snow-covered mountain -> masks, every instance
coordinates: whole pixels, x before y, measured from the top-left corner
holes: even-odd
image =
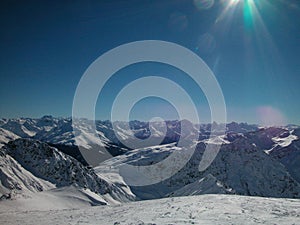
[[[53,144],[76,145],[73,130],[71,118],[55,118],[51,116],[45,116],[39,119],[24,118],[16,119],[1,119],[0,127],[15,134],[20,137],[25,138],[33,138],[45,142]],[[102,144],[114,144],[122,147],[122,145],[115,133],[116,131],[119,135],[118,136],[125,140],[133,136],[142,139],[146,139],[151,134],[148,122],[138,121],[129,121],[129,129],[127,128],[126,123],[118,121],[114,122],[114,126],[110,121],[95,121],[97,132]],[[211,132],[217,133],[215,131],[211,131],[211,124],[206,124],[196,125],[186,121],[182,121],[175,120],[173,121],[157,122],[158,130],[152,130],[154,136],[160,137],[162,134],[159,127],[167,126],[166,134],[162,142],[164,144],[175,142],[179,140],[180,136],[194,135],[197,134],[201,140],[208,138]],[[245,123],[237,123],[233,122],[228,124],[226,132],[243,133],[259,130],[257,125],[249,125]],[[81,123],[82,138],[81,145],[89,149],[89,145],[100,144],[95,140],[84,133],[88,129],[91,124],[89,120],[82,120]],[[182,122],[188,127],[189,134],[181,134],[181,126]],[[218,128],[218,124],[213,126]]]
[[[158,122],[152,130],[147,122],[131,121],[129,129],[124,122],[96,121],[96,125],[98,137],[89,134],[91,122],[83,119],[76,143],[71,119],[46,116],[39,119],[22,118],[18,119],[0,119],[0,142],[3,146],[0,150],[0,202],[0,224],[20,223],[29,224],[57,223],[118,224],[173,223],[171,224],[196,223],[244,224],[247,219],[250,224],[258,222],[291,223],[297,222],[299,200],[290,198],[300,198],[300,130],[298,126],[292,125],[284,127],[261,127],[244,123],[233,123],[227,124],[225,133],[217,131],[224,126],[216,124],[207,124],[195,125],[187,121],[174,121]],[[162,161],[176,151],[184,158],[187,152],[186,147],[180,147],[178,139],[199,136],[198,141],[194,141],[195,151],[186,164],[176,173],[159,183],[143,186],[128,185],[130,179],[147,180],[148,176],[138,177],[124,169],[124,165],[140,166],[155,165]],[[114,157],[103,162],[96,168],[87,167],[77,147],[78,144],[85,149],[90,150],[97,145],[103,145]],[[199,171],[199,166],[208,143],[210,146],[221,145],[220,151],[209,167],[203,171]],[[151,135],[158,139],[162,138],[164,125],[167,129],[161,144],[152,146],[150,142],[143,148],[125,147],[122,142],[132,142],[133,138],[146,139]],[[117,207],[98,208],[102,205],[112,205],[144,199],[156,199],[151,201],[141,201],[133,203],[126,203]],[[157,171],[150,176],[161,177],[165,171],[157,166]],[[266,198],[248,197],[239,195],[270,197]],[[215,214],[226,215],[216,218]],[[184,125],[185,132],[180,131]],[[91,209],[89,206],[99,206]],[[217,130],[211,131],[212,126]],[[274,196],[278,199],[269,199]],[[175,161],[170,163],[176,165]]]
[[[206,146],[203,141],[199,142],[195,152],[190,160],[180,171],[170,178],[157,184],[139,187],[135,186],[131,187],[133,191],[139,198],[144,199],[160,198],[166,196],[191,195],[205,193],[231,193],[245,195],[272,197],[281,197],[300,198],[300,185],[290,174],[284,165],[271,157],[255,145],[249,137],[241,136],[231,143],[223,144],[216,158],[207,170],[200,172],[198,168]],[[157,146],[134,150],[120,156],[115,157],[102,163],[102,164],[94,170],[105,175],[105,168],[109,167],[108,176],[112,176],[111,173],[117,173],[113,176],[121,176],[126,181],[131,175],[122,172],[122,166],[125,163],[137,166],[151,165],[163,160],[174,151],[178,151],[178,147],[174,145],[165,145],[163,146]],[[159,169],[156,175],[161,176]],[[181,151],[185,151],[184,147]]]
[[[95,121],[97,136],[89,132],[93,125],[90,120],[81,119],[79,125],[80,129],[76,131],[77,138],[75,139],[71,118],[55,118],[51,116],[45,116],[39,119],[24,118],[16,119],[1,119],[0,128],[17,135],[10,139],[15,139],[18,137],[35,139],[49,144],[57,148],[61,151],[72,156],[84,164],[87,164],[82,154],[82,150],[87,152],[98,151],[98,146],[104,146],[107,151],[113,156],[119,155],[124,153],[131,149],[142,147],[136,144],[136,138],[143,140],[147,139],[151,135],[153,140],[142,146],[151,146],[155,144],[166,144],[176,142],[183,137],[198,136],[199,140],[205,140],[209,138],[211,132],[218,133],[217,131],[211,131],[211,124],[196,125],[186,120],[182,121],[175,120],[155,123],[156,128],[151,130],[148,122],[138,121],[130,121],[128,126],[123,122],[117,121],[113,123],[109,121]],[[228,126],[227,132],[239,131],[240,132],[253,131],[258,129],[256,125],[250,125],[243,123],[239,124],[231,122]],[[103,160],[110,157],[106,153],[101,155],[107,155]],[[183,133],[182,124],[184,124],[185,134]],[[0,138],[5,139],[4,135],[0,134]],[[214,127],[219,128],[215,122]],[[162,132],[166,127],[166,133]],[[80,146],[80,152],[78,146]],[[93,162],[88,162],[93,164]]]
[[[63,187],[72,185],[81,188],[87,189],[106,198],[121,202],[133,200],[134,196],[126,185],[122,187],[102,178],[101,175],[96,175],[93,170],[84,166],[79,162],[73,158],[42,142],[29,139],[18,139],[14,141],[11,141],[1,149],[2,164],[1,168],[1,188],[5,195],[9,190],[13,194],[16,192],[24,193],[21,191],[41,191],[50,189],[44,184],[48,184],[51,187]]]
[[[30,126],[31,129],[27,129],[29,121],[24,119],[11,119],[9,120],[1,126],[4,129],[10,131],[15,134],[21,137],[27,138],[28,137],[33,137],[36,133],[37,132],[35,128]]]
[[[26,194],[29,192],[38,192],[50,189],[55,187],[55,185],[48,182],[35,176],[29,171],[24,168],[13,158],[2,150],[0,152],[0,192],[1,198],[10,198],[18,194]]]
[[[281,146],[279,145],[275,147],[268,152],[273,158],[277,160],[284,165],[292,176],[300,183],[300,141],[299,139],[291,141],[291,144]]]
[[[167,196],[189,195],[211,193],[221,193],[281,197],[299,197],[299,141],[300,132],[298,126],[276,127],[261,127],[244,123],[227,123],[225,134],[219,135],[217,130],[211,131],[211,127],[218,128],[219,124],[205,124],[195,125],[187,121],[176,121],[157,122],[156,129],[150,131],[149,122],[131,121],[128,128],[124,122],[96,121],[96,125],[98,137],[91,136],[88,132],[91,124],[89,120],[82,120],[80,125],[79,142],[76,143],[72,126],[71,118],[55,118],[51,116],[45,116],[39,119],[22,118],[18,119],[2,119],[0,123],[0,136],[3,144],[11,140],[22,137],[40,140],[36,142],[27,140],[12,142],[5,147],[8,157],[33,176],[41,179],[40,186],[45,187],[43,182],[47,181],[59,187],[76,183],[80,187],[87,187],[92,191],[102,193],[97,188],[97,176],[83,166],[85,162],[76,145],[78,144],[88,150],[100,144],[104,146],[115,157],[106,161],[95,169],[98,176],[103,180],[120,188],[125,188],[125,193],[130,190],[126,183],[126,177],[118,171],[119,166],[125,163],[140,165],[155,164],[165,158],[178,148],[176,144],[180,137],[199,136],[199,142],[192,158],[179,172],[167,180],[159,184],[141,188],[130,187],[140,199],[156,198]],[[205,172],[199,172],[198,167],[206,144],[222,144],[221,150],[211,166]],[[163,126],[167,128],[161,144],[140,149],[131,149],[123,145],[121,141],[131,142],[132,136],[141,139],[146,139],[151,135],[161,139]],[[56,165],[57,168],[65,168],[61,174],[53,166],[47,167],[49,165]],[[181,132],[181,125],[187,126],[186,133]],[[71,165],[75,166],[75,170],[66,169]],[[14,145],[23,147],[13,150]],[[53,152],[53,155],[47,155],[46,151]],[[47,165],[40,169],[40,164]],[[79,174],[84,178],[78,178]],[[59,177],[65,177],[62,181]],[[208,139],[211,133],[214,134]],[[51,147],[42,142],[48,143]],[[118,140],[117,136],[122,139]]]
[[[2,128],[0,128],[0,148],[10,141],[13,140],[20,138],[20,137],[13,133],[13,132],[6,130]]]
[[[202,178],[192,183],[186,185],[181,188],[174,191],[169,194],[168,193],[168,197],[187,196],[195,195],[212,194],[234,194],[234,192],[230,189],[226,188],[222,183],[217,180],[217,178],[210,174],[208,174]]]

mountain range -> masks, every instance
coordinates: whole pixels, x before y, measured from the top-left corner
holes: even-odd
[[[99,139],[90,138],[83,128],[79,134],[81,141],[76,143],[71,118],[55,118],[51,116],[45,116],[39,119],[25,118],[0,120],[0,143],[2,147],[0,151],[0,181],[1,199],[15,199],[38,196],[42,193],[52,196],[66,196],[69,190],[89,205],[116,204],[122,202],[169,197],[209,194],[224,194],[287,198],[300,198],[300,140],[300,128],[295,125],[291,125],[279,127],[264,127],[234,122],[227,124],[225,133],[210,130],[218,128],[218,124],[202,124],[198,125],[187,121],[172,121],[158,122],[157,127],[166,126],[166,134],[163,138],[160,129],[154,130],[149,128],[149,123],[141,121],[130,121],[128,130],[125,122],[95,121],[96,128]],[[143,186],[128,185],[129,174],[122,170],[123,165],[145,166],[155,164],[163,160],[175,151],[186,151],[178,143],[180,136],[198,135],[195,144],[195,151],[187,163],[175,174],[159,183]],[[113,156],[94,168],[88,165],[78,149],[78,145],[86,149],[94,148],[100,142]],[[199,164],[203,156],[207,144],[214,145],[222,144],[219,153],[210,166],[204,171],[199,171]],[[159,145],[150,144],[141,148],[125,147],[124,141],[130,142],[133,136],[142,140],[146,139],[151,135],[163,139]],[[185,134],[180,131],[183,124],[188,127]],[[83,125],[89,126],[90,121],[83,121]],[[161,175],[159,170],[157,176]]]

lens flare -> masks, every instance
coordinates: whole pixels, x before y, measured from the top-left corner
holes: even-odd
[[[205,10],[209,9],[213,6],[215,1],[213,0],[194,0],[193,2],[197,9],[201,10]]]
[[[282,125],[286,124],[286,120],[285,117],[281,111],[271,106],[260,106],[262,107],[258,107],[256,111],[261,124],[262,125],[267,126]]]
[[[232,4],[235,4],[241,1],[239,0],[230,0],[231,5]]]
[[[249,29],[253,26],[253,10],[254,4],[253,0],[244,0],[243,5],[244,3],[243,7],[244,23],[245,27]]]
[[[278,4],[275,4],[275,1],[242,0],[223,0],[222,3],[224,7],[220,14],[217,18],[214,25],[213,30],[218,32],[219,35],[225,35],[233,33],[238,34],[242,40],[244,38],[245,66],[245,75],[249,75],[253,74],[253,62],[258,60],[262,64],[264,72],[264,76],[268,76],[271,79],[281,79],[283,73],[282,68],[278,65],[282,65],[282,59],[274,40],[262,16],[266,11],[268,15],[272,12],[276,13],[280,12]],[[239,29],[243,28],[240,33],[236,31],[238,25]],[[237,20],[243,21],[241,23]],[[278,16],[275,13],[274,16]]]

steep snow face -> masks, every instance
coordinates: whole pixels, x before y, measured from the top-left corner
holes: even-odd
[[[25,194],[29,192],[37,192],[50,189],[56,186],[50,183],[44,180],[36,177],[30,172],[26,170],[14,159],[9,155],[4,152],[5,151],[0,150],[0,190],[1,198],[6,198],[11,197],[17,194]]]
[[[19,140],[12,141],[2,148],[5,152],[15,159],[24,169],[31,172],[35,176],[56,185],[58,187],[73,185],[91,190],[93,192],[103,195],[109,195],[113,199],[120,201],[134,200],[134,196],[115,185],[101,178],[95,174],[93,170],[83,166],[83,165],[73,158],[44,143],[28,139],[17,139]]]
[[[0,128],[0,148],[5,144],[12,140],[18,139],[20,137],[15,134],[9,131],[2,128]]]
[[[148,186],[140,187],[131,187],[132,191],[141,199],[159,198],[174,193],[178,190],[184,190],[178,193],[187,195],[195,193],[197,187],[200,194],[203,187],[215,186],[209,190],[213,193],[225,193],[223,192],[245,195],[277,197],[287,197],[296,198],[300,197],[300,186],[298,182],[294,180],[283,165],[263,152],[252,143],[250,139],[243,136],[228,144],[223,144],[216,158],[206,171],[200,172],[198,168],[206,145],[202,142],[199,143],[195,152],[190,161],[176,174],[170,178],[160,183]],[[149,165],[161,161],[178,148],[174,145],[164,145],[135,150],[129,152],[124,155],[118,156],[110,160],[105,161],[96,171],[100,171],[104,167],[114,168],[115,173],[119,173],[126,182],[126,174],[117,170],[125,163],[136,165]],[[159,170],[157,176],[159,176]]]

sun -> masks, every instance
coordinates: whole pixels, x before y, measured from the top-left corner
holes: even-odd
[[[258,12],[257,11],[254,0],[222,0],[223,3],[225,7],[224,9],[217,19],[216,22],[218,22],[223,19],[227,16],[231,14],[232,15],[238,9],[242,9],[243,13],[244,26],[249,28],[253,25],[254,15],[254,11]]]

